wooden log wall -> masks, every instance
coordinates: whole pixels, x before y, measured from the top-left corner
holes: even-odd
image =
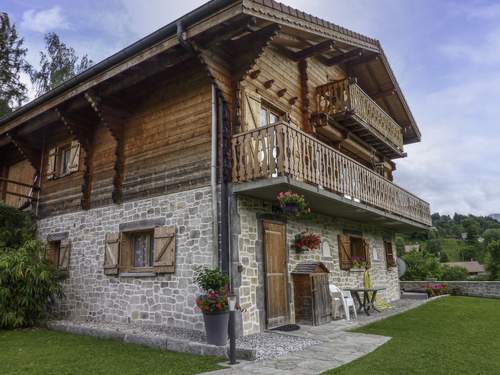
[[[210,179],[211,83],[206,71],[198,61],[183,66],[151,84],[141,87],[139,92],[134,93],[136,99],[133,111],[123,122],[123,152],[122,201],[147,198],[155,195],[171,193],[209,185]],[[109,130],[96,118],[95,122],[88,125],[95,127],[92,143],[92,151],[91,160],[87,160],[85,149],[81,147],[79,171],[63,177],[54,179],[47,179],[48,149],[68,143],[72,138],[62,124],[56,123],[52,124],[46,133],[46,147],[43,164],[43,176],[40,203],[40,216],[44,217],[81,210],[82,186],[86,162],[92,162],[92,181],[90,199],[90,208],[113,204],[113,181],[115,177],[116,142]]]

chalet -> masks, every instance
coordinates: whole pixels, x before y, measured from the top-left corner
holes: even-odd
[[[405,157],[404,145],[420,141],[421,135],[379,41],[271,0],[212,0],[0,119],[0,199],[7,204],[31,211],[37,216],[39,237],[48,243],[48,257],[67,273],[64,297],[56,311],[67,319],[167,325],[202,331],[204,319],[194,303],[197,290],[192,283],[194,265],[220,267],[231,274],[233,288],[243,309],[239,333],[250,334],[295,320],[294,270],[308,269],[306,265],[315,262],[322,276],[302,280],[328,280],[340,287],[360,287],[363,274],[353,269],[353,257],[365,257],[374,283],[386,289],[380,294],[387,300],[399,299],[399,285],[395,259],[394,233],[430,229],[430,204],[392,182],[397,159]],[[284,217],[276,208],[276,195],[289,190],[303,195],[314,214],[304,218]],[[322,245],[316,250],[299,253],[291,248],[295,235],[302,232],[317,233]]]

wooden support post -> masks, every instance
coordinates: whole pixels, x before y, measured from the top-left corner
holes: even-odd
[[[78,141],[85,153],[83,158],[84,164],[83,180],[81,188],[82,196],[80,203],[81,208],[84,210],[90,209],[90,204],[92,187],[93,167],[92,169],[93,160],[94,144],[93,140],[95,133],[95,126],[82,123],[88,123],[89,120],[78,118],[58,108],[57,107],[54,111],[70,135]]]
[[[308,64],[306,59],[299,61],[298,65],[300,78],[301,98],[301,104],[302,120],[304,131],[311,134],[313,130],[310,123],[310,105],[309,101],[308,78],[308,71],[307,73]]]
[[[85,97],[103,125],[108,129],[115,140],[115,156],[114,169],[113,184],[112,199],[114,203],[121,203],[123,198],[122,189],[124,166],[124,148],[123,123],[128,114],[128,113],[110,106],[103,102],[102,98],[99,97],[92,93],[88,92],[85,93]]]

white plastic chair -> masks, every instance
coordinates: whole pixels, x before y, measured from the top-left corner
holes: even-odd
[[[341,298],[341,302],[344,309],[345,315],[347,320],[350,320],[350,308],[352,307],[354,314],[356,320],[357,318],[357,313],[355,304],[351,294],[349,291],[345,291],[332,284],[329,285],[330,293],[333,294],[338,294],[344,298]],[[339,300],[334,297],[333,297],[336,302],[337,300]]]

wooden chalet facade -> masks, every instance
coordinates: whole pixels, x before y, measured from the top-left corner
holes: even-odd
[[[426,229],[431,225],[429,204],[392,182],[396,159],[406,156],[403,145],[420,141],[419,131],[379,42],[271,0],[213,0],[107,59],[0,120],[0,200],[12,206],[31,210],[38,217],[39,237],[49,243],[49,257],[68,272],[65,299],[60,303],[59,312],[73,319],[163,324],[200,330],[204,327],[194,301],[196,291],[192,285],[193,265],[219,266],[231,273],[233,286],[244,309],[240,330],[245,335],[295,320],[292,271],[305,262],[320,262],[328,271],[325,276],[339,286],[360,286],[361,273],[351,272],[353,256],[362,255],[370,262],[373,281],[387,288],[384,296],[390,300],[400,298],[392,243],[395,232]],[[313,219],[284,219],[272,207],[277,193],[289,189],[303,194],[317,216]],[[295,234],[304,231],[319,233],[323,242],[319,250],[298,255],[289,248]]]

